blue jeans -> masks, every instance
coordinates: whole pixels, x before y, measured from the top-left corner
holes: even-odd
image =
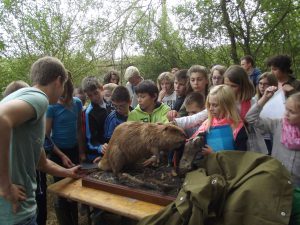
[[[37,225],[36,220],[36,215],[33,216],[28,218],[23,221],[16,224],[14,225]]]

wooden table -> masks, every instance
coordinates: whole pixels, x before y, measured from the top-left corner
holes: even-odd
[[[75,180],[70,178],[66,178],[62,180],[49,186],[48,185],[48,190],[53,193],[59,196],[92,206],[93,207],[98,208],[120,215],[134,219],[139,220],[149,215],[157,213],[161,209],[165,207],[162,206],[146,202],[113,194],[99,190],[82,186],[81,183],[81,179]]]

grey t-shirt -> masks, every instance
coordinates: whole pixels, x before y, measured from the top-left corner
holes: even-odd
[[[172,109],[173,109],[176,101],[176,92],[174,91],[171,95],[165,96],[163,97],[162,102],[167,105]]]
[[[17,213],[13,214],[12,209],[12,205],[4,199],[0,197],[0,224],[13,224],[18,223],[35,214],[36,210],[35,192],[36,188],[36,168],[40,155],[45,135],[45,115],[48,105],[48,99],[46,94],[35,88],[23,88],[9,95],[0,102],[0,104],[16,99],[23,100],[33,107],[36,114],[36,116],[30,120],[13,129],[11,138],[10,153],[9,170],[12,183],[23,186],[26,191],[26,200],[21,202]]]

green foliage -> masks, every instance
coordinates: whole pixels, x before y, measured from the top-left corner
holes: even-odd
[[[225,51],[221,54],[230,56],[230,51],[234,51],[237,56],[242,56],[248,54],[252,55],[258,62],[259,66],[263,67],[265,59],[271,55],[284,52],[295,56],[293,48],[298,44],[291,34],[296,34],[299,29],[299,23],[295,20],[299,20],[296,14],[299,13],[299,4],[295,1],[277,0],[279,1],[257,0],[253,1],[243,0],[228,1],[222,0],[199,0],[197,1],[188,1],[176,8],[176,12],[180,21],[188,21],[179,28],[190,33],[196,38],[192,40],[202,40],[202,42],[193,41],[197,45],[204,46],[212,51],[219,47]],[[231,54],[232,61],[239,63],[239,58],[234,58]],[[229,23],[226,24],[225,14],[229,15]],[[234,49],[232,39],[236,44]],[[231,50],[226,47],[225,46],[231,47]],[[221,7],[224,3],[224,8]],[[290,29],[293,26],[294,30]]]
[[[0,72],[1,76],[0,83],[0,89],[1,93],[3,92],[5,88],[11,81],[18,80],[22,80],[28,83],[29,83],[29,66],[32,62],[30,58],[24,58],[11,58],[10,59],[0,58]]]
[[[98,41],[97,37],[104,28],[99,24],[103,21],[101,17],[94,17],[87,21],[85,20],[86,14],[92,8],[100,5],[97,1],[91,1],[78,2],[71,0],[61,2],[58,0],[53,1],[47,0],[40,2],[29,0],[25,1],[3,1],[0,5],[1,10],[0,22],[0,26],[3,27],[3,38],[0,38],[0,50],[1,48],[0,58],[2,55],[1,71],[5,78],[0,81],[0,88],[2,89],[11,81],[15,79],[20,79],[27,80],[27,74],[29,74],[30,65],[38,58],[42,56],[48,55],[57,57],[65,64],[66,68],[74,73],[74,80],[78,85],[82,78],[88,74],[92,73],[94,74],[98,73],[96,63],[99,59],[98,53],[94,49]],[[62,4],[68,7],[68,11],[62,8]],[[95,27],[90,24],[97,25]]]
[[[0,51],[1,51],[5,50],[5,46],[4,41],[0,40]]]
[[[113,1],[105,0],[101,1],[93,0],[82,1],[72,0],[43,0],[39,1],[29,0],[2,0],[0,4],[0,25],[2,29],[0,35],[0,71],[1,75],[0,86],[1,91],[12,80],[20,79],[28,81],[30,65],[38,58],[45,55],[50,55],[59,58],[72,73],[75,85],[79,85],[83,77],[87,75],[96,75],[101,78],[109,69],[117,69],[123,74],[127,66],[134,65],[138,67],[145,78],[156,79],[161,72],[168,71],[173,67],[188,68],[192,65],[198,64],[210,67],[215,64],[222,64],[228,66],[234,63],[239,63],[239,57],[249,54],[255,58],[257,66],[266,71],[265,60],[272,55],[284,53],[291,56],[294,64],[293,68],[296,74],[300,74],[300,41],[299,37],[300,29],[300,6],[297,0],[279,0],[275,1],[263,0],[189,0],[183,1],[169,11],[171,0],[162,0],[158,1],[144,0],[125,1],[119,0]]]

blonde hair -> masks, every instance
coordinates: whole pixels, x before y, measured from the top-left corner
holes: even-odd
[[[234,127],[236,127],[241,120],[240,116],[239,115],[235,101],[235,97],[232,88],[226,85],[217,85],[219,86],[212,87],[207,97],[206,103],[206,107],[208,112],[208,129],[211,126],[213,117],[209,109],[210,105],[209,100],[211,96],[215,96],[221,109],[221,111],[225,116],[228,119],[232,120],[233,122]]]
[[[300,92],[296,92],[298,93],[293,94],[287,98],[287,102],[288,101],[292,100],[296,106],[297,110],[300,110]]]
[[[174,75],[170,72],[164,72],[160,74],[157,79],[157,85],[159,92],[161,89],[161,82],[164,80],[166,80],[170,82],[171,83],[171,87],[172,91],[174,88],[174,84],[173,86],[174,80]]]
[[[118,85],[114,83],[109,83],[104,85],[103,86],[103,90],[108,90],[112,92],[117,86],[118,88]]]
[[[127,82],[131,77],[138,76],[140,77],[140,73],[138,69],[137,68],[133,66],[129,66],[126,70],[124,76],[124,78]]]

